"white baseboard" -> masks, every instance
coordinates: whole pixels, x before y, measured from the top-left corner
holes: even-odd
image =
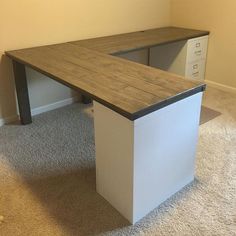
[[[210,86],[211,87],[227,92],[233,93],[236,94],[236,88],[234,87],[229,86],[214,82],[213,81],[205,80],[206,84]]]
[[[62,107],[72,104],[78,101],[78,97],[74,97],[66,99],[57,102],[42,106],[32,109],[31,108],[31,112],[32,116],[33,116],[49,111]],[[13,115],[15,116],[12,116],[4,118],[0,118],[0,127],[4,125],[15,121],[19,119],[19,116],[17,115]]]
[[[18,116],[17,115],[13,115],[15,116],[11,116],[6,118],[0,118],[0,127],[4,125],[5,124],[7,124],[15,121],[18,120]]]
[[[42,106],[32,109],[31,112],[32,116],[33,116],[49,111],[62,107],[75,103],[75,102],[79,100],[78,99],[77,97],[74,97],[70,98],[63,100],[57,102]]]

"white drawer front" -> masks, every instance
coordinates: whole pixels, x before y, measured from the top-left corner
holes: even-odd
[[[188,40],[187,58],[187,63],[191,63],[191,62],[203,59],[206,59],[207,54],[208,40],[208,36],[204,36],[204,37],[195,38],[195,39]]]
[[[184,75],[188,78],[204,80],[205,74],[205,62],[206,64],[205,60],[201,60],[193,63],[187,64],[186,69],[186,75]]]

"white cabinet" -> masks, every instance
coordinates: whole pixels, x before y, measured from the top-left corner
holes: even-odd
[[[187,41],[187,62],[191,63],[192,62],[204,59],[206,59],[207,53],[208,40],[208,36],[204,36],[204,37],[195,38]]]

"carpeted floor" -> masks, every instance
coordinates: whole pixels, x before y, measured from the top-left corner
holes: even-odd
[[[0,128],[0,216],[0,236],[7,236],[15,235],[29,236],[88,235],[183,235],[222,235],[227,236],[236,235],[236,95],[229,94],[212,89],[208,89],[204,100],[204,106],[223,113],[213,119],[205,117],[209,121],[201,125],[197,159],[196,177],[195,181],[152,212],[133,227],[113,208],[100,196],[95,191],[95,164],[93,118],[91,108],[85,105],[76,104],[46,113],[34,117],[33,124],[27,126],[9,125]]]

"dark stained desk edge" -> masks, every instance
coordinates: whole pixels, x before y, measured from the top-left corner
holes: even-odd
[[[129,120],[134,120],[142,117],[143,116],[148,115],[148,114],[163,108],[174,103],[179,101],[196,94],[201,92],[205,91],[206,87],[206,84],[202,84],[204,85],[199,85],[199,86],[192,89],[185,91],[187,92],[181,93],[179,94],[169,98],[159,103],[148,107],[133,114],[131,119]]]

